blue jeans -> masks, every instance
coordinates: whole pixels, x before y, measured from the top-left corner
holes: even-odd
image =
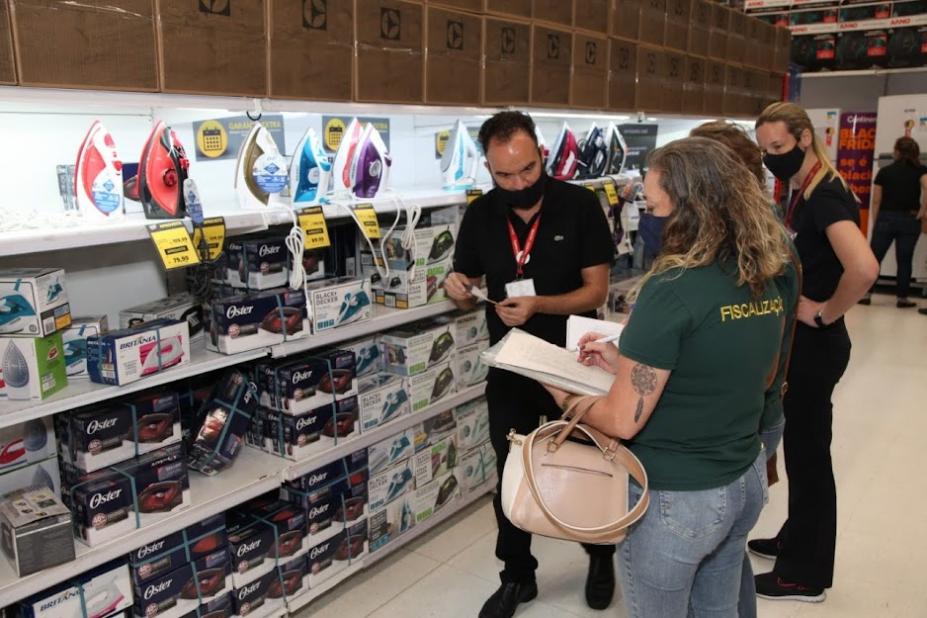
[[[907,298],[909,294],[915,248],[921,233],[921,225],[914,213],[890,211],[880,211],[872,231],[871,248],[877,260],[881,263],[894,241],[897,267],[897,280],[896,293],[898,298]]]
[[[749,555],[745,551],[742,570],[741,585],[739,596],[738,611],[739,618],[757,618],[755,582]],[[760,432],[760,438],[767,456],[771,457],[776,451],[783,436],[785,421],[784,416],[776,425]]]
[[[746,537],[755,524],[767,499],[766,454],[763,450],[760,455],[741,477],[726,486],[700,491],[678,491],[656,490],[651,493],[651,504],[645,516],[631,528],[626,539],[620,545],[619,567],[628,616],[646,618],[691,616],[736,617]],[[632,505],[641,496],[641,489],[632,483],[629,493]]]

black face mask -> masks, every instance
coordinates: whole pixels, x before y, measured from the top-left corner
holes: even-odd
[[[805,151],[800,148],[796,142],[795,147],[788,152],[781,154],[774,154],[764,153],[763,162],[772,174],[778,179],[783,182],[787,182],[800,171],[805,157]]]
[[[499,193],[501,198],[504,203],[514,209],[530,209],[542,198],[546,184],[547,177],[545,172],[542,172],[538,179],[534,184],[519,190],[508,190],[496,185],[496,189]]]

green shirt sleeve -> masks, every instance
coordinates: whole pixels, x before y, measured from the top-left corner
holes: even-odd
[[[799,283],[796,271],[790,264],[778,283],[785,301],[785,306],[788,307],[784,325],[776,377],[772,385],[765,394],[764,410],[761,418],[760,431],[768,429],[779,423],[783,416],[782,394],[781,390],[786,378],[786,362],[790,355],[792,343],[792,331],[795,319],[795,306],[798,302],[799,290]]]
[[[677,364],[682,339],[690,327],[691,321],[690,313],[673,289],[677,275],[662,275],[651,279],[645,284],[638,297],[628,323],[621,335],[619,346],[622,355],[637,362],[659,369],[673,370]]]

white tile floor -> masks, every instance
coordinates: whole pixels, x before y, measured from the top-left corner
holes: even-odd
[[[838,484],[839,526],[835,585],[824,604],[760,601],[760,617],[927,617],[927,600],[920,563],[927,550],[927,534],[924,529],[927,494],[922,469],[927,420],[927,316],[894,308],[894,298],[876,295],[873,307],[855,307],[847,318],[854,345],[851,364],[836,393],[833,453]],[[321,597],[301,613],[320,618],[476,617],[484,600],[497,588],[500,565],[494,558],[495,524],[489,499],[481,501],[431,533]],[[587,560],[581,547],[538,537],[533,547],[539,562],[539,599],[520,608],[516,617],[626,616],[620,598],[604,613],[587,608],[582,592]],[[755,537],[775,533],[786,512],[787,493],[784,481],[771,489],[771,499],[755,530]],[[767,570],[771,563],[754,559],[754,569]]]

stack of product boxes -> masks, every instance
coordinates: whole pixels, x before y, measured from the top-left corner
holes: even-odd
[[[13,612],[9,614],[25,618],[106,618],[110,616],[123,615],[133,607],[133,585],[129,567],[123,559],[110,562],[78,575],[66,582],[31,596],[17,604]]]
[[[52,490],[57,496],[61,497],[61,489],[55,436],[50,416],[0,428],[0,496],[31,486],[43,486]]]
[[[497,480],[497,459],[490,440],[488,406],[484,397],[462,405],[455,409],[454,414],[457,426],[457,445],[461,454],[458,467],[459,478],[463,495],[495,487]]]
[[[203,520],[194,525],[136,549],[129,554],[130,572],[134,597],[133,614],[140,618],[176,618],[217,613],[223,616],[231,616],[233,587],[232,562],[226,525],[226,517],[223,513]]]
[[[461,491],[458,468],[460,456],[460,447],[458,443],[457,420],[453,411],[448,410],[426,420],[415,427],[415,453],[412,464],[415,486],[411,501],[416,523],[421,523],[460,497]]]
[[[191,502],[186,459],[181,439],[179,400],[175,392],[157,391],[139,395],[127,400],[59,415],[55,419],[61,468],[63,501],[72,511],[75,537],[91,547],[129,534],[136,528],[152,525],[189,506]]]
[[[407,377],[385,372],[384,356],[379,336],[374,336],[346,344],[341,348],[355,352],[358,382],[359,421],[361,434],[368,432],[411,413],[411,404]]]
[[[456,393],[458,385],[455,366],[456,337],[453,323],[445,320],[429,320],[408,325],[383,334],[380,339],[385,371],[406,378],[412,413],[417,412]]]
[[[353,564],[361,562],[368,552],[368,457],[367,449],[361,449],[348,456],[321,467],[297,479],[287,482],[282,489],[283,498],[299,506],[306,519],[307,546],[306,561],[309,590],[339,575]]]
[[[481,355],[489,346],[489,336],[485,312],[482,307],[470,312],[458,312],[446,317],[438,318],[438,322],[450,325],[456,344],[456,350],[454,358],[454,367],[458,389],[462,390],[483,383],[488,375],[489,367],[482,359]]]
[[[61,269],[21,268],[0,271],[0,400],[43,400],[67,387],[67,373],[62,334],[71,324],[72,318],[66,289],[65,272]]]
[[[379,255],[372,254],[367,246],[361,244],[358,248],[360,272],[364,279],[373,283],[373,292],[377,303],[388,307],[404,309],[442,301],[446,298],[443,287],[444,280],[453,269],[453,257],[459,214],[457,207],[435,209],[424,215],[421,223],[411,233],[401,228],[396,229],[384,242]]]
[[[255,380],[260,392],[260,407],[251,426],[247,441],[251,445],[289,459],[300,460],[327,450],[359,433],[360,427],[355,353],[349,350],[330,350],[296,360],[260,363],[255,366]]]

